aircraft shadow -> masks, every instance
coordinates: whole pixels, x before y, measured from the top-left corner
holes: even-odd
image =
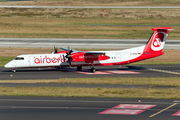
[[[30,69],[17,69],[16,72],[22,72],[20,73],[25,72],[43,72],[47,71],[48,72],[52,72],[56,71],[57,73],[57,71],[64,72],[74,72],[78,70],[75,68],[39,68],[41,69],[34,68],[34,69],[32,68]],[[104,67],[104,68],[102,67],[98,68],[100,67],[96,67],[96,71],[100,71],[104,72],[109,71],[121,70],[125,70],[125,71],[129,70],[133,71],[143,69],[143,67],[139,66],[140,67],[134,66],[125,66],[121,68],[117,67]],[[87,67],[81,70],[83,71],[80,72],[92,72],[89,70],[91,69]],[[12,72],[12,70],[4,70],[1,72]]]

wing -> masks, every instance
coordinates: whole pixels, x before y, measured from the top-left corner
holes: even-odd
[[[68,48],[59,47],[63,50],[68,51]],[[73,53],[79,52],[83,52],[81,51],[80,51],[69,49],[72,50]]]
[[[91,55],[89,54],[94,55],[105,55],[105,52],[86,52],[83,54],[87,55]]]
[[[105,55],[105,52],[90,52],[80,51],[69,49],[72,50],[73,53],[84,52],[85,55]],[[59,47],[63,50],[68,51],[68,48]]]

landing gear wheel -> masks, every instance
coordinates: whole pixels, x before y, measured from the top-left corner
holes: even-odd
[[[82,66],[77,66],[77,71],[81,71],[82,70]]]
[[[16,69],[11,69],[13,70],[11,71],[15,73],[16,71]]]
[[[91,68],[91,72],[94,73],[96,72],[96,69],[95,68]]]

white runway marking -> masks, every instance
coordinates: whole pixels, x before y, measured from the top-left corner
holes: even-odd
[[[144,105],[140,104],[142,105],[136,104],[121,104],[112,108],[122,108],[126,109],[124,108],[128,109],[126,108],[130,109],[128,108],[135,109],[149,109],[157,105]]]
[[[141,113],[145,111],[146,110],[134,110],[120,109],[108,109],[104,111],[99,113],[100,114],[116,114],[129,115],[136,115]]]
[[[120,70],[112,70],[108,71],[97,71],[94,73],[89,72],[91,71],[76,71],[76,73],[78,73],[90,75],[101,74],[142,74],[139,72],[130,71]]]
[[[171,116],[180,116],[180,111],[177,112]]]
[[[100,114],[114,114],[129,115],[137,115],[145,111],[146,110],[144,109],[149,109],[157,105],[149,105],[135,104],[121,104],[119,105],[118,105],[114,107],[112,108],[114,109],[108,109],[104,111],[99,113]],[[144,110],[142,110],[143,108]]]

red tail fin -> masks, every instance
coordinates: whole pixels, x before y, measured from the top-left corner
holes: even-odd
[[[147,44],[144,50],[144,54],[152,54],[157,52],[159,52],[157,53],[162,52],[165,42],[166,39],[168,35],[169,31],[171,28],[172,27],[159,27],[151,29],[154,31],[152,35],[147,43]]]

